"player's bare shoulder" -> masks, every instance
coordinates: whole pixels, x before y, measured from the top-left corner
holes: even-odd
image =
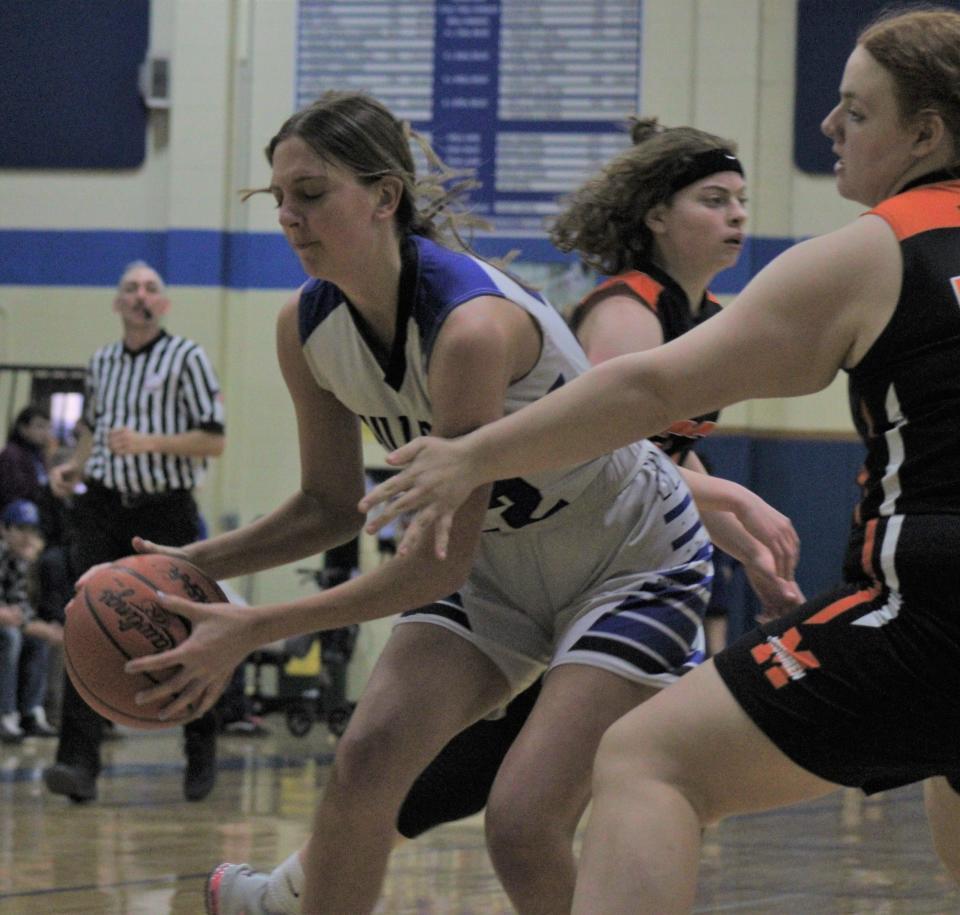
[[[536,321],[529,312],[508,298],[483,294],[457,307],[445,321],[437,340],[438,348],[442,346],[448,357],[458,358],[475,357],[494,359],[500,356],[511,366],[510,377],[515,379],[527,373],[539,357],[541,342],[541,331]]]
[[[903,257],[895,232],[885,220],[875,215],[867,214],[827,237],[834,245],[834,250],[843,260],[838,268],[847,270],[849,287],[847,300],[843,306],[845,322],[851,327],[853,341],[844,361],[844,368],[853,368],[868,351],[890,321],[900,297],[903,278]]]

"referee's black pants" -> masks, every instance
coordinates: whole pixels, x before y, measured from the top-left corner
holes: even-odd
[[[71,554],[76,578],[94,565],[117,560],[133,553],[132,537],[138,535],[163,545],[182,546],[197,540],[200,528],[198,508],[190,490],[174,490],[163,494],[129,497],[97,484],[90,484],[86,492],[79,496],[73,512]],[[103,737],[104,719],[82,700],[65,672],[59,741],[56,756],[57,763],[80,767],[97,777],[100,770],[100,747]],[[186,738],[210,739],[217,731],[216,712],[212,710],[185,725],[184,731]]]

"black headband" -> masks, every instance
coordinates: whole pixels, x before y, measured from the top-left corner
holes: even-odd
[[[732,171],[744,175],[743,167],[737,157],[727,149],[713,148],[693,155],[690,160],[673,178],[670,184],[670,195],[691,184],[710,175],[721,172]]]

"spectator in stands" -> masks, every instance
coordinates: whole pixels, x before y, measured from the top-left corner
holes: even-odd
[[[24,499],[15,499],[0,512],[0,742],[17,744],[26,736],[56,736],[56,730],[47,722],[43,705],[47,687],[49,643],[59,643],[62,639],[62,627],[37,619],[28,595],[28,578],[31,566],[39,556],[44,544],[40,531],[40,515],[36,504]]]
[[[0,510],[15,499],[25,499],[37,504],[41,492],[48,482],[47,465],[47,453],[50,442],[50,421],[48,413],[38,406],[29,405],[19,411],[9,431],[6,445],[0,452]]]

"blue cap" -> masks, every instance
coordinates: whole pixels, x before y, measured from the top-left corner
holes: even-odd
[[[40,527],[40,516],[38,507],[34,502],[24,499],[16,499],[6,505],[0,515],[0,523],[6,526],[27,526]]]

